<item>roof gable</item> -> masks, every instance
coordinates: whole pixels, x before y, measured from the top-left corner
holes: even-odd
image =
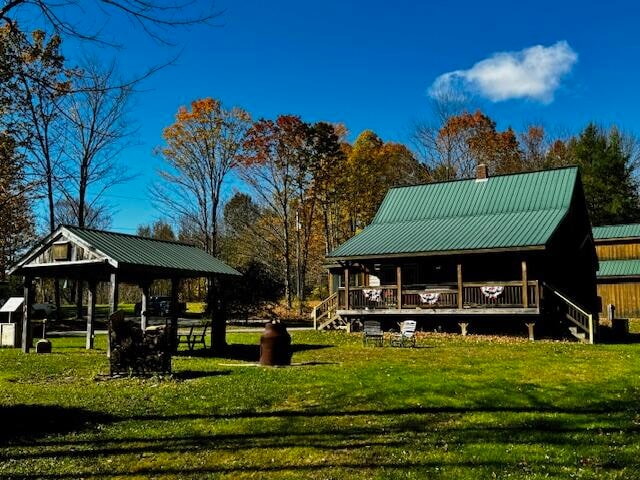
[[[361,232],[334,250],[328,257],[344,258],[407,253],[421,253],[486,249],[504,249],[530,247],[544,247],[568,211],[571,204],[579,173],[576,166],[554,170],[490,177],[486,180],[479,181],[474,179],[394,188],[387,193],[372,223]]]

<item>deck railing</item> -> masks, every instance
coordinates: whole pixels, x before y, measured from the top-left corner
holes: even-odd
[[[468,308],[520,308],[525,307],[523,282],[497,282],[463,283],[463,305]],[[538,307],[538,285],[537,281],[529,281],[527,284],[527,296],[526,307]],[[495,292],[492,295],[492,288]]]
[[[388,309],[397,307],[397,287],[393,286],[382,286],[378,287],[349,287],[349,309]],[[340,299],[344,299],[344,291]]]
[[[458,308],[458,295],[457,288],[434,286],[426,286],[423,288],[417,288],[417,286],[412,286],[402,291],[403,300],[402,304],[404,308]]]
[[[539,308],[539,281],[527,281],[526,300],[522,281],[499,281],[495,282],[465,282],[462,286],[462,307],[471,309],[494,308]],[[412,285],[402,289],[402,308],[451,309],[460,308],[458,286],[445,285]],[[349,310],[374,309],[388,309],[397,308],[398,287],[394,286],[356,287],[349,287]],[[345,291],[342,286],[338,292],[338,309],[346,309]]]

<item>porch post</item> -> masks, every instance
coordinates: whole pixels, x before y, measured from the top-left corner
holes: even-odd
[[[31,321],[31,311],[33,300],[33,295],[31,283],[32,279],[29,277],[25,276],[24,281],[24,287],[23,294],[24,298],[23,305],[22,334],[22,353],[28,353],[31,347],[32,342]]]
[[[528,283],[527,268],[527,264],[526,260],[522,260],[521,264],[522,272],[522,294],[523,308],[527,308],[529,303],[528,298]]]
[[[462,271],[462,264],[458,262],[457,267],[457,275],[458,297],[458,309],[463,309],[463,292]]]
[[[91,279],[88,283],[88,294],[87,315],[86,338],[86,349],[89,350],[94,348],[95,320],[96,310],[96,281]]]
[[[397,309],[401,309],[402,307],[402,270],[400,265],[398,265],[396,269],[397,271],[396,275],[397,277]]]
[[[349,292],[349,267],[345,267],[344,272],[344,282],[345,286],[344,290],[345,294],[345,310],[349,310],[350,305]]]
[[[331,271],[328,271],[328,296],[331,296],[334,292],[333,288],[332,275]]]
[[[144,331],[147,327],[148,318],[149,316],[147,311],[149,304],[149,295],[150,283],[146,282],[140,285],[142,290],[141,305],[141,329]]]

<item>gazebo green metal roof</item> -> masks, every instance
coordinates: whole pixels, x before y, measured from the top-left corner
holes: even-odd
[[[149,275],[155,278],[174,277],[183,278],[216,275],[241,275],[236,270],[198,247],[183,243],[155,239],[120,233],[61,225],[56,231],[41,240],[10,269],[9,273],[18,274],[45,275],[52,272],[62,277],[74,275],[86,276],[91,275],[104,277],[108,272],[117,270],[120,274],[133,278]],[[86,252],[81,259],[68,258],[58,261],[47,257],[46,253],[56,244],[66,244],[70,242],[77,245]]]
[[[620,239],[627,238],[640,238],[640,223],[635,223],[631,224],[626,224],[610,225],[595,227],[592,229],[594,240]]]
[[[160,240],[120,233],[82,228],[65,225],[64,228],[110,258],[120,263],[169,269],[195,271],[205,273],[229,275],[241,275],[237,271],[223,262],[197,247],[183,243]]]
[[[388,192],[371,224],[362,231],[330,253],[328,257],[334,260],[405,254],[433,254],[456,251],[461,252],[495,249],[543,248],[549,240],[567,213],[571,203],[578,178],[577,166],[551,170],[489,177],[485,180],[472,179],[393,188]]]
[[[629,260],[608,260],[599,262],[599,270],[597,273],[597,278],[618,277],[640,277],[640,259],[631,259]]]

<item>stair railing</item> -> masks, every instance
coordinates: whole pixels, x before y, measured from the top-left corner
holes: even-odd
[[[566,317],[583,330],[588,336],[588,343],[593,344],[594,342],[594,330],[593,315],[584,308],[579,305],[568,298],[556,288],[544,282],[544,287],[557,298],[561,299],[565,310]]]
[[[326,317],[331,318],[337,312],[338,302],[338,292],[335,292],[319,304],[314,307],[311,315],[314,323],[314,329],[317,330],[319,321]]]

